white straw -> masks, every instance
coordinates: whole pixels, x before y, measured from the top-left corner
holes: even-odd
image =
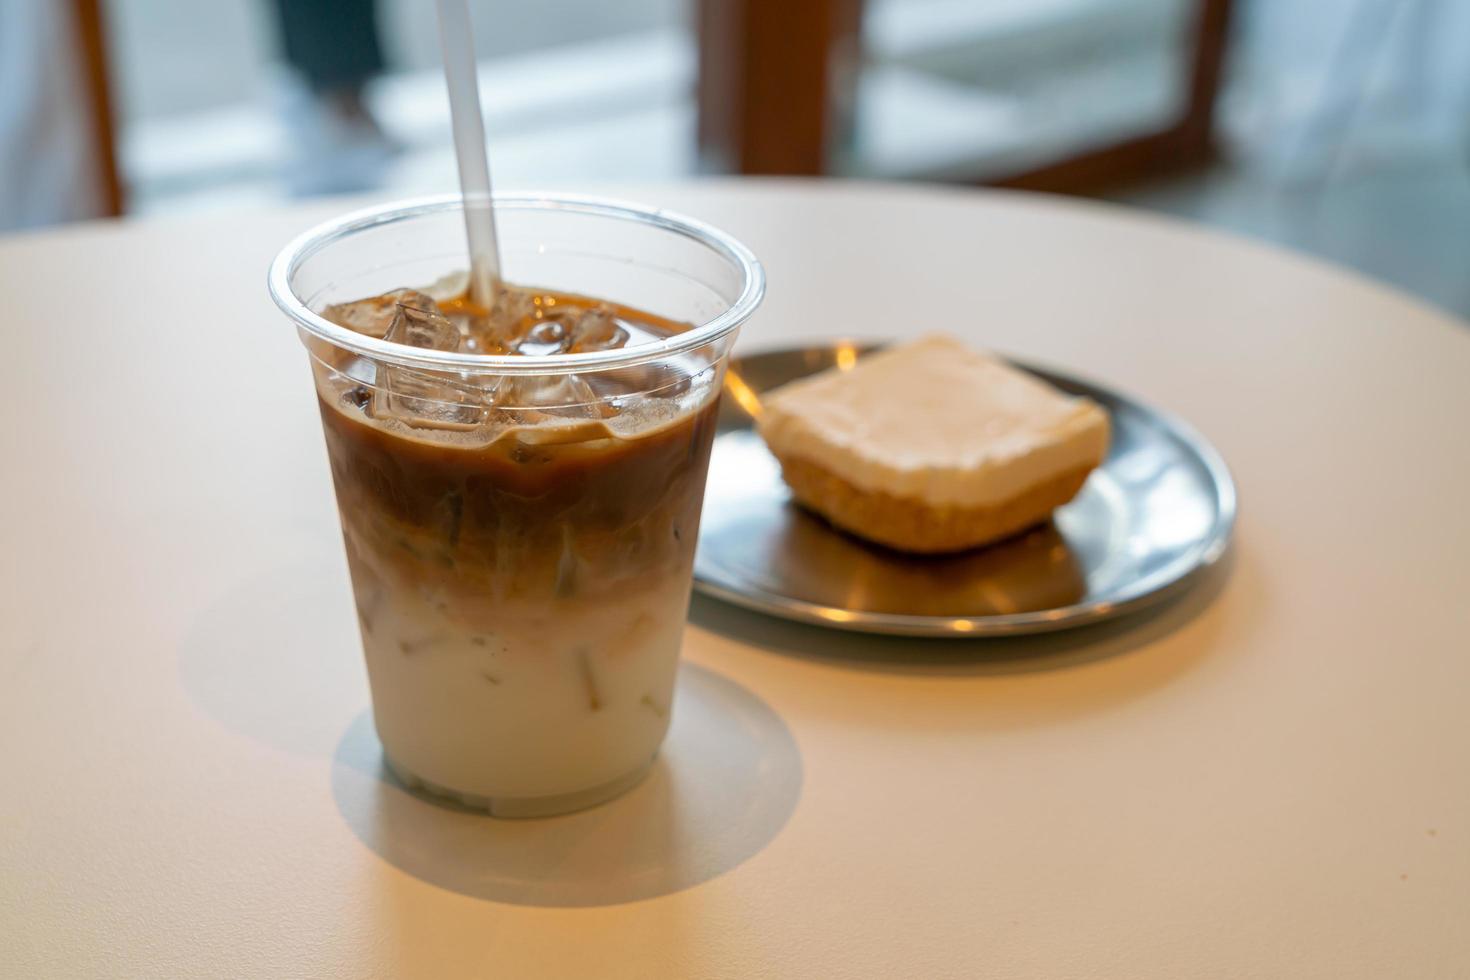
[[[467,0],[438,0],[439,26],[470,256],[470,297],[476,304],[488,309],[493,306],[501,276],[486,144],[478,90],[478,80]]]

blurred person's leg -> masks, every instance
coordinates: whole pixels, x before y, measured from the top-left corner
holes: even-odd
[[[393,149],[364,100],[368,83],[383,71],[385,65],[379,38],[375,0],[271,0],[276,9],[285,59],[297,76],[298,88],[291,95],[286,109],[293,150],[287,178],[293,193],[304,195],[372,189],[380,183]]]
[[[0,229],[29,227],[101,215],[104,209],[97,175],[88,97],[67,3],[0,0]]]

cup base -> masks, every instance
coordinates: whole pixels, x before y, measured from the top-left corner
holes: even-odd
[[[489,797],[459,792],[424,779],[400,765],[385,752],[382,757],[388,768],[406,786],[447,798],[468,808],[485,811],[493,817],[517,819],[560,815],[589,808],[611,800],[629,791],[644,779],[653,766],[653,759],[631,772],[595,787],[571,793],[532,797]]]

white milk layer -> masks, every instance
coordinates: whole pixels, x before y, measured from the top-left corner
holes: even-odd
[[[628,596],[564,601],[503,603],[494,629],[470,629],[411,590],[387,590],[371,611],[359,610],[378,733],[386,752],[397,766],[427,782],[470,796],[521,799],[575,793],[619,779],[649,764],[666,733],[689,594],[688,575],[667,577],[659,587]]]

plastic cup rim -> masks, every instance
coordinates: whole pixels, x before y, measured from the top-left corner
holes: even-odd
[[[459,195],[424,197],[356,210],[312,227],[289,242],[272,262],[268,277],[269,292],[277,306],[301,328],[324,341],[378,361],[431,370],[481,374],[560,374],[628,367],[664,360],[702,347],[736,330],[751,314],[764,296],[764,271],[755,256],[742,242],[709,224],[676,212],[603,197],[547,193],[494,196],[496,211],[546,211],[618,219],[665,230],[700,243],[732,264],[741,275],[741,291],[734,301],[716,317],[658,342],[606,351],[531,357],[425,350],[370,337],[327,320],[307,307],[291,286],[292,277],[301,265],[321,250],[350,235],[376,227],[421,216],[463,209]]]

